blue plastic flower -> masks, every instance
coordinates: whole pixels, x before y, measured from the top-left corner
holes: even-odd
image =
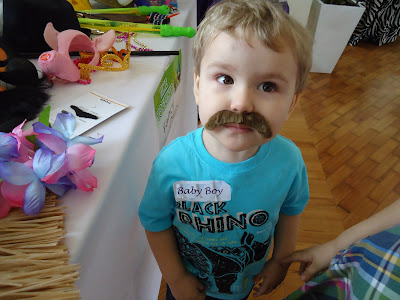
[[[75,128],[76,122],[75,117],[70,113],[58,113],[52,128],[49,127],[40,122],[33,123],[33,128],[36,133],[43,134],[47,134],[52,135],[61,139],[67,144],[67,149],[75,144],[80,143],[87,145],[91,145],[101,143],[103,139],[103,137],[97,139],[89,137],[83,137],[77,136],[72,138]]]

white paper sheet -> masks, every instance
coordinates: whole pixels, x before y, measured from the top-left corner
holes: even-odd
[[[52,108],[50,112],[50,124],[53,124],[55,120],[58,113],[65,111],[70,113],[74,115],[76,119],[76,125],[73,137],[78,136],[92,128],[112,116],[130,106],[129,105],[110,98],[101,94],[97,92],[93,91],[78,98],[70,102],[65,104],[64,106],[60,106],[55,109]],[[80,109],[97,117],[99,119],[94,119],[83,117],[78,116],[73,108],[71,108],[72,105],[77,107]]]

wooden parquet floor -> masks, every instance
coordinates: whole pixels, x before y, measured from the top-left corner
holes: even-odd
[[[400,39],[396,42],[378,47],[372,44],[362,43],[354,47],[347,46],[332,74],[311,74],[307,88],[302,95],[301,104],[305,117],[335,202],[343,210],[345,217],[343,225],[347,228],[377,212],[400,197]]]
[[[310,201],[302,214],[297,245],[297,249],[303,249],[333,239],[345,229],[382,209],[400,197],[400,38],[397,42],[379,47],[371,44],[361,43],[355,47],[347,46],[332,74],[311,74],[306,88],[301,97],[300,102],[280,133],[295,142],[301,150],[307,167],[310,187]],[[280,300],[302,285],[297,272],[299,264],[292,264],[283,283],[273,293],[257,298],[249,297],[249,299],[272,300]],[[166,287],[164,279],[160,286],[159,300],[165,300]]]

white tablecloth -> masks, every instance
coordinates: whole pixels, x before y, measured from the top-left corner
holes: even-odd
[[[51,103],[55,107],[88,93],[92,91],[96,91],[108,97],[130,105],[131,106],[82,135],[96,137],[104,135],[103,143],[92,146],[97,150],[94,163],[90,170],[98,179],[98,188],[91,193],[73,190],[61,198],[61,205],[66,206],[65,213],[66,243],[71,254],[71,263],[81,264],[80,278],[77,283],[82,299],[99,300],[123,299],[146,300],[157,299],[161,277],[158,267],[148,245],[143,228],[138,217],[138,209],[154,159],[160,150],[155,119],[153,96],[164,73],[174,56],[162,57],[131,57],[129,70],[120,72],[96,72],[91,75],[92,83],[88,85],[56,81],[54,87],[49,91],[52,96]],[[196,128],[197,124],[197,111],[193,96],[193,65],[191,55],[192,40],[185,37],[174,37],[162,38],[156,35],[137,34],[137,39],[155,50],[182,50],[182,74],[180,84],[175,95],[180,98],[180,104],[166,143]],[[180,14],[172,18],[171,25],[188,26],[196,27],[196,2],[192,0],[180,0],[178,3]],[[123,48],[125,43],[120,43],[118,48]]]

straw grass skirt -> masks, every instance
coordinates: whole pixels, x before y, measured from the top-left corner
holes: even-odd
[[[49,193],[46,197],[45,204],[40,214],[33,216],[24,215],[21,208],[13,208],[7,217],[0,219],[0,299],[80,299],[79,291],[74,284],[79,275],[79,265],[73,265],[69,264],[70,255],[63,241],[64,229],[64,218],[63,207],[56,206],[57,202],[57,196]]]

